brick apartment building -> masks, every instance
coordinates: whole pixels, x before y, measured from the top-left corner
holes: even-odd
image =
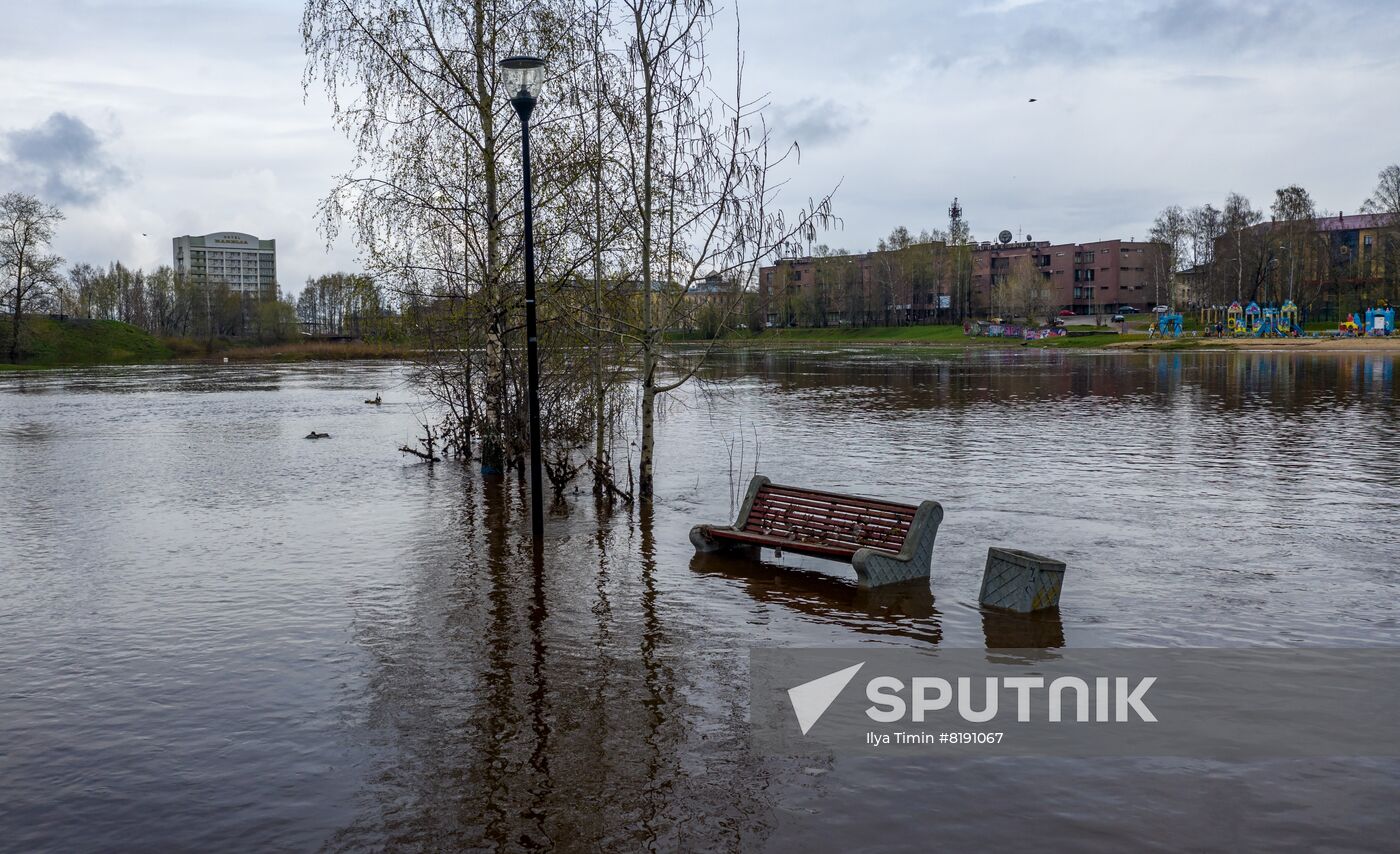
[[[1027,259],[1050,284],[1052,305],[1081,314],[1090,314],[1096,311],[1114,312],[1125,307],[1149,309],[1160,300],[1170,301],[1166,283],[1165,248],[1161,244],[1115,240],[1077,244],[1052,244],[1047,241],[1004,244],[981,243],[973,252],[973,281],[974,304],[983,307],[993,305],[992,294],[994,288],[1004,282],[1018,259]]]
[[[1029,263],[1047,281],[1054,310],[1070,310],[1080,314],[1116,311],[1123,307],[1149,309],[1157,300],[1169,301],[1164,245],[1147,242],[1109,240],[1078,244],[1053,244],[1047,241],[972,244],[962,261],[942,243],[922,244],[899,250],[822,258],[783,258],[759,271],[758,301],[770,325],[834,325],[850,323],[911,323],[949,321],[961,314],[987,316],[995,304],[995,287],[1005,282],[1018,262]],[[956,295],[957,265],[971,265],[962,275],[965,282],[970,270],[970,293]]]

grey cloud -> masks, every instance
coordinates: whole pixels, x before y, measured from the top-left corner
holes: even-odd
[[[777,129],[783,136],[795,139],[800,145],[815,146],[840,140],[863,122],[852,115],[850,111],[828,99],[804,98],[788,104],[773,105],[771,112]]]
[[[1151,9],[1142,16],[1142,21],[1150,32],[1169,42],[1186,43],[1194,46],[1227,45],[1239,48],[1259,48],[1268,43],[1304,35],[1317,13],[1316,7],[1301,0],[1264,0],[1252,3],[1223,2],[1219,0],[1172,0]]]
[[[1012,66],[1022,62],[1037,64],[1058,64],[1082,67],[1090,62],[1106,59],[1117,53],[1116,47],[1110,43],[1093,43],[1062,27],[1050,25],[1033,27],[1023,31],[1017,42],[1017,50],[1009,59]]]
[[[8,156],[0,162],[0,178],[6,183],[38,194],[46,201],[54,204],[83,206],[96,202],[106,193],[127,183],[128,178],[124,170],[110,160],[103,141],[94,130],[81,119],[64,112],[55,112],[41,123],[31,128],[3,132],[3,144]]]
[[[1192,74],[1173,77],[1166,81],[1170,84],[1193,89],[1216,90],[1233,89],[1253,82],[1252,78],[1240,76],[1215,74]]]

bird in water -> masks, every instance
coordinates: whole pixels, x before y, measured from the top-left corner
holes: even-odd
[[[366,399],[364,403],[377,406],[382,404],[382,399],[380,394],[377,392],[375,398],[371,399]]]
[[[319,433],[313,429],[305,438],[308,439],[317,439],[330,438],[330,434],[326,433]]]
[[[1033,103],[1037,102],[1038,98],[1030,98],[1028,102]]]

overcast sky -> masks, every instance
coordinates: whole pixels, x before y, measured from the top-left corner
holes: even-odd
[[[845,228],[820,239],[832,246],[864,251],[899,223],[916,230],[945,226],[948,201],[958,195],[978,239],[992,239],[1001,228],[1059,242],[1142,237],[1163,205],[1217,203],[1233,189],[1266,209],[1275,188],[1296,181],[1311,191],[1320,209],[1354,212],[1370,192],[1381,167],[1400,160],[1400,1],[1304,0],[1009,0],[948,3],[886,0],[741,3],[748,88],[768,92],[779,137],[799,140],[804,155],[784,193],[795,205],[840,183],[835,206]],[[356,267],[354,246],[327,249],[314,226],[314,208],[352,155],[318,92],[303,101],[299,0],[0,0],[0,188],[32,191],[66,211],[56,247],[68,259],[149,267],[170,262],[172,236],[235,229],[278,240],[280,279],[293,292],[312,274]]]

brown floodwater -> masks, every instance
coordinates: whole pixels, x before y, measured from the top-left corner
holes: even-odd
[[[598,507],[586,486],[551,514],[543,563],[530,560],[527,492],[516,479],[489,480],[453,464],[429,468],[395,451],[416,432],[420,405],[399,365],[140,367],[0,374],[0,850],[228,849],[905,850],[1363,850],[1389,847],[1400,828],[1400,762],[1373,758],[1232,763],[1181,759],[899,759],[760,756],[748,745],[748,649],[754,645],[945,647],[1371,646],[1400,644],[1400,425],[1394,358],[1364,354],[979,352],[965,355],[848,351],[727,354],[665,412],[658,429],[658,500],[652,508]],[[863,592],[847,566],[796,557],[755,561],[695,556],[685,534],[695,522],[726,522],[754,466],[777,481],[945,505],[930,584]],[[1060,611],[1027,619],[980,612],[975,601],[987,546],[1026,547],[1069,562]],[[383,408],[360,402],[381,390]]]

